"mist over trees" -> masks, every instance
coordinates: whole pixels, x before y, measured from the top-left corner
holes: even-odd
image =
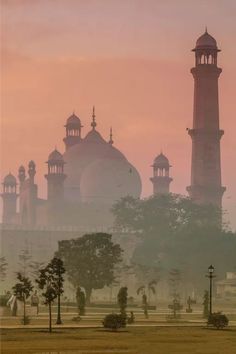
[[[140,238],[140,242],[138,242],[134,252],[132,262],[140,264],[160,267],[162,275],[167,276],[169,269],[176,268],[180,270],[183,278],[183,282],[192,284],[199,288],[203,285],[204,279],[203,275],[210,263],[215,265],[218,276],[224,276],[226,271],[234,270],[236,265],[235,255],[236,247],[236,235],[230,231],[226,225],[221,226],[219,222],[221,215],[221,211],[215,207],[208,205],[198,205],[193,203],[189,198],[173,194],[164,194],[151,197],[143,200],[130,197],[123,198],[113,206],[112,211],[115,218],[115,226],[119,229],[125,230],[136,235]]]

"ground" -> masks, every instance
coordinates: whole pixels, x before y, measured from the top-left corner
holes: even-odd
[[[57,309],[56,303],[53,307],[53,334],[48,334],[48,307],[41,305],[37,316],[36,309],[28,305],[26,311],[31,323],[26,326],[21,325],[22,315],[20,310],[17,317],[11,316],[10,308],[0,308],[0,325],[2,333],[1,339],[2,343],[1,354],[119,354],[123,353],[132,354],[231,354],[236,353],[236,303],[214,304],[214,311],[223,309],[230,321],[230,327],[223,330],[218,330],[206,327],[206,321],[202,316],[202,306],[200,302],[194,308],[192,313],[186,313],[185,308],[181,311],[181,317],[177,320],[170,319],[170,311],[167,303],[160,304],[156,310],[149,310],[149,319],[145,318],[142,308],[138,306],[128,307],[127,312],[129,316],[132,310],[135,316],[135,323],[115,333],[103,329],[102,322],[106,314],[120,311],[114,304],[87,307],[85,316],[79,321],[75,321],[78,315],[76,307],[72,305],[68,306],[62,306],[62,325],[56,325]]]
[[[30,353],[45,354],[117,354],[123,353],[132,354],[219,354],[231,354],[236,353],[236,328],[230,328],[220,331],[203,327],[129,327],[126,329],[115,333],[107,331],[101,328],[93,328],[56,329],[54,333],[50,334],[43,329],[2,329],[2,354],[26,354]]]

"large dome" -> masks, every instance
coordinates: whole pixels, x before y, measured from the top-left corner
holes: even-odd
[[[104,159],[97,160],[87,166],[87,167],[82,174],[80,187],[81,189],[81,198],[83,202],[95,202],[105,204],[112,204],[119,199],[128,195],[132,196],[136,198],[140,197],[141,191],[141,180],[137,171],[127,160],[121,159],[104,158]]]
[[[98,131],[94,129],[92,129],[81,142],[71,147],[65,152],[63,157],[65,162],[65,173],[67,177],[65,181],[65,197],[72,201],[77,202],[81,199],[82,193],[84,197],[87,192],[87,188],[85,194],[82,190],[82,186],[81,181],[82,175],[84,176],[85,169],[92,164],[98,161],[102,161],[104,159],[111,161],[121,161],[126,162],[124,163],[129,164],[125,156],[117,149],[112,145],[105,141]],[[94,181],[97,180],[97,172],[93,172],[93,177]]]

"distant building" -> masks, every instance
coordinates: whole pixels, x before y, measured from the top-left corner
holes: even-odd
[[[227,272],[226,275],[226,279],[220,281],[216,281],[216,295],[219,297],[236,297],[236,272]]]
[[[38,198],[38,190],[34,180],[36,172],[36,164],[30,160],[28,167],[28,179],[26,175],[25,168],[20,166],[18,175],[19,183],[19,192],[16,179],[12,174],[7,175],[3,182],[3,223],[7,224],[39,226],[77,226],[85,228],[100,227],[112,227],[113,221],[110,210],[112,205],[119,199],[128,195],[139,198],[141,194],[141,179],[137,170],[114,145],[111,130],[109,141],[105,141],[96,128],[95,112],[93,108],[91,129],[83,139],[81,132],[82,126],[80,119],[74,113],[66,121],[65,151],[63,155],[56,149],[49,154],[47,162],[48,170],[45,176],[47,183],[47,200]],[[19,211],[17,211],[17,201],[19,197]]]
[[[152,166],[153,168],[153,175],[150,179],[153,184],[153,195],[164,194],[166,194],[170,192],[170,184],[173,179],[169,176],[169,170],[171,166],[167,157],[162,153],[155,158]]]
[[[207,31],[197,40],[195,48],[193,50],[195,54],[195,66],[191,70],[194,80],[194,100],[193,123],[193,128],[187,130],[192,140],[192,155],[191,178],[191,184],[187,189],[191,198],[197,203],[212,204],[218,207],[222,207],[222,197],[225,190],[221,182],[221,167],[220,144],[220,140],[224,133],[224,131],[220,129],[219,120],[218,82],[222,69],[217,66],[217,56],[220,51],[217,46],[217,42]]]

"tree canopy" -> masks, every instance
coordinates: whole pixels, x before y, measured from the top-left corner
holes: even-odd
[[[210,205],[198,205],[192,202],[189,198],[178,195],[170,194],[154,196],[143,200],[126,197],[117,202],[113,207],[112,211],[115,217],[115,224],[117,228],[124,229],[137,235],[141,240],[137,244],[133,257],[133,262],[141,264],[160,267],[167,277],[168,271],[173,268],[177,268],[181,270],[185,281],[198,284],[204,282],[204,273],[211,262],[216,267],[218,276],[223,276],[226,271],[233,270],[236,265],[235,257],[236,245],[236,238],[235,234],[228,230],[226,225],[221,226],[219,222],[221,218],[221,211],[217,208]]]
[[[63,261],[68,275],[68,279],[76,289],[79,285],[85,289],[87,303],[90,302],[91,293],[93,289],[101,289],[105,286],[109,286],[115,279],[114,272],[115,265],[122,260],[121,256],[122,252],[120,245],[112,243],[112,235],[104,233],[94,233],[90,234],[87,234],[79,238],[75,239],[59,241],[59,248],[57,254]]]

